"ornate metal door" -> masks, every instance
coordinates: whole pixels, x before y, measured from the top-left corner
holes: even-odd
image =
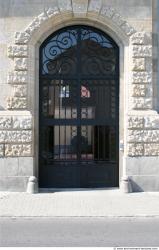
[[[53,34],[44,41],[40,48],[40,70],[39,135],[39,179],[40,187],[62,188],[95,187],[107,187],[118,186],[118,137],[119,123],[118,119],[119,103],[118,99],[119,87],[119,50],[117,45],[109,36],[94,28],[87,26],[76,25],[64,28]]]

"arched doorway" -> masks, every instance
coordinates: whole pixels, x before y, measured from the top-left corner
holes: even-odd
[[[43,188],[70,188],[109,187],[118,186],[118,180],[119,150],[118,146],[119,126],[119,49],[117,45],[109,36],[97,29],[89,26],[77,25],[64,28],[59,30],[47,38],[40,47],[40,71],[39,126],[39,186]]]

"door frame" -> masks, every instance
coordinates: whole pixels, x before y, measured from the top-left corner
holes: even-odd
[[[33,45],[30,45],[30,51],[29,55],[30,59],[30,66],[35,74],[34,77],[34,85],[32,77],[29,79],[28,86],[28,91],[30,98],[30,109],[34,117],[34,152],[33,163],[34,167],[33,171],[34,175],[38,178],[39,174],[39,166],[38,162],[39,150],[39,50],[40,46],[47,37],[56,31],[64,27],[72,25],[86,25],[93,26],[107,34],[116,42],[119,48],[119,184],[122,177],[124,170],[124,149],[120,150],[120,144],[126,142],[126,133],[123,132],[126,131],[126,125],[125,121],[126,113],[128,90],[126,83],[129,78],[129,72],[123,70],[127,67],[126,62],[129,57],[129,41],[123,37],[123,41],[118,34],[118,33],[105,24],[102,24],[99,22],[94,23],[93,21],[88,19],[86,20],[81,20],[75,19],[70,21],[66,21],[65,24],[61,23],[55,26],[53,26],[47,31],[45,27],[45,32],[41,32],[38,42],[32,41]]]

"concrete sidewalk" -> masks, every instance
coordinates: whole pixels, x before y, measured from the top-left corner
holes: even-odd
[[[89,216],[94,217],[98,216],[115,217],[127,217],[150,216],[159,217],[159,192],[146,192],[125,194],[121,193],[117,188],[112,190],[78,190],[58,191],[47,193],[29,194],[25,193],[11,192],[0,192],[0,216],[3,217],[35,217],[56,217]]]

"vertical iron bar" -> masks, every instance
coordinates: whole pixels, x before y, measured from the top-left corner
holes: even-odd
[[[60,83],[59,88],[59,96],[58,94],[59,98],[59,120],[61,117],[61,109],[60,111],[61,107],[61,80],[58,82]]]
[[[72,108],[74,100],[74,92],[73,94],[74,90],[74,86],[70,86],[72,85],[68,86],[72,88],[71,91],[69,89],[69,93],[71,93],[72,97],[71,105],[70,110],[71,114],[70,115],[71,120],[72,118],[72,112],[73,108]]]
[[[112,146],[111,141],[111,133],[112,127],[109,126],[109,132],[108,130],[109,140],[109,161],[111,161],[111,150],[112,152],[111,144]]]
[[[66,125],[64,125],[64,143],[65,147],[64,145],[65,155],[65,161],[67,158],[67,151],[66,138]]]
[[[70,127],[70,131],[69,129],[70,133],[70,150],[71,148],[70,153],[71,159],[72,161],[72,150],[73,148],[71,144],[72,136],[72,124]]]
[[[94,139],[95,135],[95,126],[91,126],[91,139],[92,145],[91,152],[93,155],[92,160],[96,159],[95,158],[95,137]]]
[[[102,160],[105,160],[105,126],[104,125],[102,126],[103,132],[103,138],[102,141],[103,139],[102,145],[102,147],[103,151],[102,149],[103,153],[102,159],[103,158]]]
[[[99,129],[99,124],[97,127],[97,136],[98,140],[97,138],[98,146],[97,144],[98,148],[98,161],[100,159],[99,152],[99,146],[100,142]]]
[[[55,113],[56,109],[55,96],[55,82],[53,85],[53,100],[54,98],[53,103],[53,117],[55,120]]]
[[[61,157],[60,156],[60,149],[61,151],[60,142],[60,124],[59,127],[59,161]]]
[[[89,142],[88,138],[89,140],[88,135],[88,124],[86,127],[86,137],[88,141],[87,149],[86,154],[86,160],[88,161],[88,148]],[[89,162],[87,162],[87,163],[88,163]]]
[[[77,130],[77,139],[78,137],[77,144],[77,159],[80,164],[81,156],[81,76],[80,78],[81,70],[81,53],[80,55],[81,49],[81,29],[79,26],[77,30],[78,35],[77,42],[77,125],[78,123]]]

